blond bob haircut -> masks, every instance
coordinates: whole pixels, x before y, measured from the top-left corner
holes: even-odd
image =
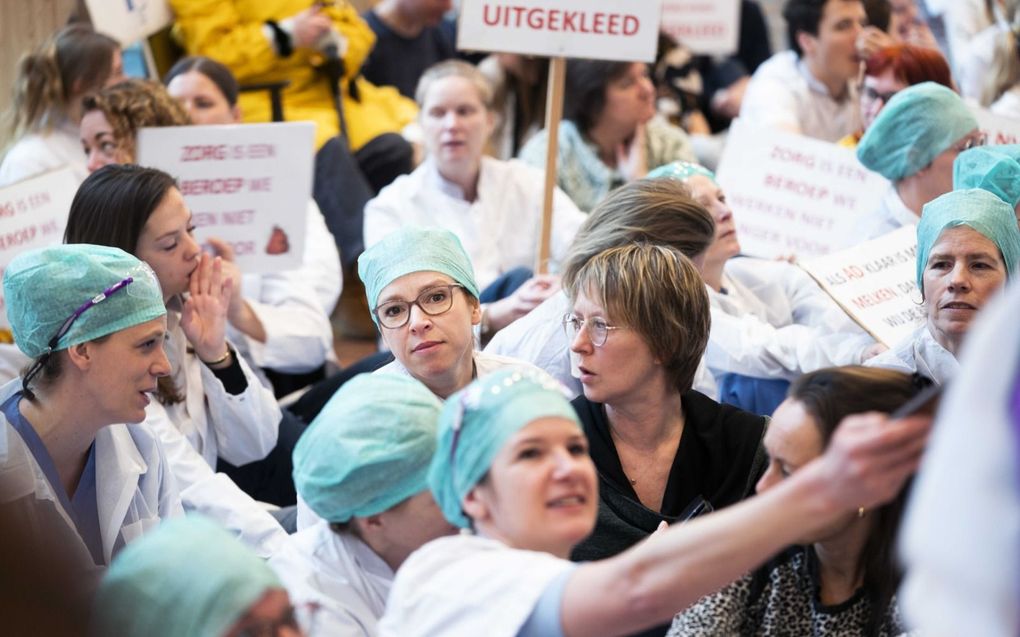
[[[678,181],[670,179],[644,179],[631,182],[617,189],[592,210],[576,235],[562,267],[563,288],[568,288],[580,269],[594,256],[608,249],[637,242],[671,246],[692,260],[702,254],[714,240],[715,226],[712,218],[706,209],[693,198],[687,186]]]
[[[493,110],[494,90],[488,79],[473,65],[459,60],[446,60],[429,67],[422,75],[416,87],[415,98],[419,108],[424,108],[424,101],[433,83],[441,79],[449,77],[460,77],[469,81],[475,88],[482,103],[487,111]]]
[[[137,132],[140,128],[147,127],[182,126],[191,124],[188,116],[182,106],[168,94],[165,88],[157,82],[140,79],[128,79],[84,98],[83,103],[83,114],[93,111],[101,111],[109,122],[115,139],[120,148],[128,152],[133,161],[136,156],[135,144]]]
[[[608,249],[591,258],[577,272],[567,290],[573,305],[581,292],[605,308],[608,320],[636,331],[663,366],[669,379],[678,392],[685,393],[692,388],[694,376],[708,342],[710,326],[710,305],[704,282],[694,264],[674,247],[646,243],[634,243]]]

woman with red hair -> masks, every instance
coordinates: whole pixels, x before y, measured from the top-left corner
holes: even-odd
[[[862,120],[862,129],[838,141],[841,146],[854,148],[880,111],[893,95],[907,87],[927,81],[935,82],[955,90],[948,63],[942,53],[936,49],[906,44],[893,44],[880,49],[865,62],[865,73],[860,92],[860,105]]]

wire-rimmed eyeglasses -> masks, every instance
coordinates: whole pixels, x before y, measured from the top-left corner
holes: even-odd
[[[401,328],[409,322],[411,305],[416,305],[426,314],[430,316],[440,315],[450,310],[453,304],[453,290],[457,288],[463,289],[463,285],[455,284],[430,287],[422,291],[415,300],[411,301],[398,300],[388,301],[377,306],[372,310],[381,326],[390,329]]]
[[[582,328],[587,328],[588,335],[593,345],[600,347],[604,345],[608,337],[609,332],[613,330],[622,329],[622,326],[614,326],[607,324],[601,317],[593,317],[589,319],[582,319],[572,314],[566,314],[562,321],[566,335],[571,342],[575,340],[578,334]]]
[[[30,393],[28,386],[29,382],[43,367],[51,354],[57,347],[59,342],[69,331],[79,317],[85,312],[126,287],[135,280],[129,276],[107,288],[102,292],[78,307],[61,325],[52,338],[48,341],[46,350],[38,357],[23,378],[22,387],[26,394]]]

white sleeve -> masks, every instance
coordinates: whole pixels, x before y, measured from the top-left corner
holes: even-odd
[[[325,314],[331,315],[341,294],[343,285],[339,254],[334,237],[329,230],[322,214],[314,200],[310,200],[306,214],[306,247],[301,271],[307,275]],[[329,337],[332,341],[332,331]]]
[[[364,243],[366,249],[377,243],[390,234],[405,225],[406,219],[401,213],[401,208],[394,188],[400,188],[400,177],[397,182],[386,187],[374,198],[365,205],[363,225]],[[407,201],[404,205],[408,207],[414,205]]]
[[[874,342],[867,334],[825,333],[805,325],[790,325],[777,328],[751,315],[733,316],[712,308],[710,336],[705,355],[705,362],[714,373],[735,373],[764,378],[783,378],[791,380],[804,373],[825,367],[855,364],[860,364],[864,349]]]
[[[224,474],[216,474],[208,464],[171,421],[164,407],[154,401],[146,410],[146,423],[157,436],[180,493],[180,500],[185,511],[201,513],[215,520],[233,533],[262,557],[268,557],[280,547],[288,535],[270,514]]]
[[[246,378],[247,386],[241,394],[235,395],[228,393],[221,382],[206,365],[198,361],[210,427],[216,436],[217,452],[220,458],[236,466],[263,459],[276,446],[280,422],[282,415],[272,391],[265,387],[254,374],[243,357],[238,356],[237,360]]]

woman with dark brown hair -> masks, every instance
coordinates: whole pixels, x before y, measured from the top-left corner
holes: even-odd
[[[810,544],[794,546],[761,568],[702,600],[676,617],[669,635],[714,634],[765,635],[780,631],[786,634],[831,634],[874,637],[900,634],[904,630],[894,596],[902,574],[892,555],[908,487],[890,502],[880,507],[849,512],[812,536]],[[867,412],[891,413],[932,382],[925,378],[891,370],[859,367],[828,368],[806,374],[792,384],[787,400],[776,410],[763,441],[771,457],[768,467],[756,486],[759,493],[767,492],[815,458],[823,454],[839,422],[851,414]]]

